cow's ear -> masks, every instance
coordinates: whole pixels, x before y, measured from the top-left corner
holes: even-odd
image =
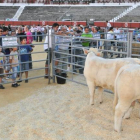
[[[83,48],[84,53],[86,56],[89,52],[90,51]]]

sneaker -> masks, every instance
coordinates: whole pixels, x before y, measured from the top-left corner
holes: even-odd
[[[25,83],[28,83],[28,80],[25,80]]]
[[[14,83],[18,86],[20,86],[20,84],[16,83]]]
[[[13,87],[19,87],[15,84],[10,85]]]
[[[2,86],[4,85],[0,85],[0,89],[4,89],[6,88]]]
[[[22,80],[20,78],[17,82],[20,83],[18,82],[22,82]]]
[[[10,79],[8,75],[5,79],[8,80]]]
[[[46,76],[44,76],[45,79],[49,79],[48,78],[47,74]]]

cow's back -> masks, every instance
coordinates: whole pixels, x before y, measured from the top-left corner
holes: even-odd
[[[94,81],[95,86],[99,86],[103,88],[109,89],[113,91],[114,91],[114,82],[117,74],[120,68],[124,66],[125,65],[132,63],[134,63],[132,59],[132,61],[123,59],[104,59],[96,56],[92,56],[92,54],[88,54],[87,58],[86,59],[84,71],[84,74],[87,80]]]

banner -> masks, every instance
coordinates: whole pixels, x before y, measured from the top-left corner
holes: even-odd
[[[15,47],[18,45],[17,41],[17,37],[5,37],[3,38],[2,39],[2,46],[5,47],[11,46],[12,47],[10,48]]]

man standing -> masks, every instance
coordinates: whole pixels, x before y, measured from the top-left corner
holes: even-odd
[[[27,38],[26,44],[32,44],[33,39],[32,34],[29,29],[29,26],[25,26],[24,30],[26,34],[26,40]],[[32,69],[32,62],[29,62],[29,69]],[[32,57],[30,53],[29,56],[29,61],[32,61]],[[32,45],[29,46],[32,47]]]
[[[32,34],[34,41],[35,39],[35,26],[34,24],[31,28],[31,30],[30,30]]]
[[[37,27],[37,35],[36,42],[38,42],[38,38],[39,38],[39,42],[42,42],[42,37],[41,28],[39,24]]]
[[[111,26],[111,24],[107,21],[106,20],[107,26],[107,30],[109,30]]]
[[[9,34],[10,36],[12,33],[12,31],[10,23],[8,26]]]
[[[84,30],[84,34],[83,32],[81,36],[87,38],[92,38],[93,37],[91,33],[89,31],[89,27],[85,27]],[[82,45],[85,47],[89,47],[90,43],[90,41],[86,41],[86,39],[84,39]]]
[[[54,32],[54,34],[59,34],[58,30],[59,26],[59,24],[58,23],[54,23],[52,26],[52,31],[50,30],[48,31],[49,35],[49,37],[47,35],[44,43],[44,52],[45,50],[48,54],[47,55],[47,59],[45,65],[45,77],[43,78],[48,78],[48,65],[51,63],[52,59],[51,61],[52,55],[52,40],[53,40],[52,36],[52,32]],[[59,58],[59,54],[57,53],[55,53],[55,57],[58,58]],[[57,61],[55,61],[55,65],[58,65],[59,62]],[[49,38],[49,40],[47,39]],[[49,61],[48,59],[49,57]]]
[[[107,34],[107,40],[114,40],[114,36],[113,27],[110,27],[110,28]],[[106,41],[105,43],[104,50],[111,50],[112,43],[113,44],[115,43],[111,41],[110,41]],[[108,58],[108,53],[106,52],[105,51],[103,57],[106,58]],[[113,57],[113,53],[110,53],[111,57]]]
[[[10,66],[9,59],[10,55],[9,57],[11,49],[10,48],[6,48],[5,50],[4,48],[4,54],[6,55],[5,66],[6,80],[8,80],[10,76],[9,77]],[[7,27],[3,27],[3,35],[1,36],[8,36],[8,32],[9,32]]]

